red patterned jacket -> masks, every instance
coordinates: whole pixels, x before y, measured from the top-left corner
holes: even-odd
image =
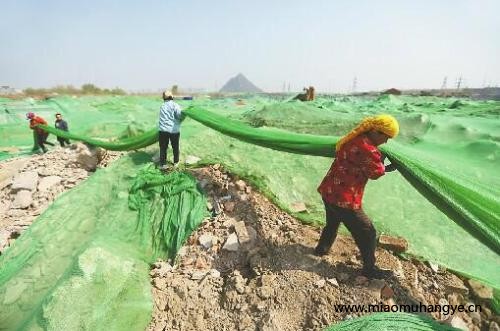
[[[361,134],[350,141],[344,144],[336,154],[336,157],[329,171],[318,188],[318,192],[320,193],[325,201],[343,208],[354,209],[360,209],[362,206],[362,200],[364,189],[368,179],[376,179],[385,174],[385,167],[382,161],[382,155],[378,149],[365,134]]]
[[[35,126],[39,124],[46,125],[47,125],[47,122],[42,118],[38,116],[36,116],[30,120],[30,128],[36,130],[37,133],[40,134],[46,134],[44,130],[38,127]]]

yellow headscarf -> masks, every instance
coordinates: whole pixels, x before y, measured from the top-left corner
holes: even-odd
[[[399,132],[399,125],[397,121],[394,117],[390,115],[383,114],[372,117],[367,117],[356,127],[354,129],[339,140],[336,145],[336,151],[338,151],[343,145],[359,135],[366,132],[373,130],[379,131],[387,135],[392,138],[396,137]]]

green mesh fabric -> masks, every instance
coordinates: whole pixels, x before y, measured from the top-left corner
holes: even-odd
[[[152,308],[149,278],[149,264],[159,256],[163,258],[175,255],[176,251],[202,219],[205,201],[192,176],[177,171],[166,175],[144,164],[150,160],[150,155],[139,153],[121,159],[110,167],[99,171],[76,188],[58,198],[0,258],[0,329],[14,330],[142,330],[149,324]],[[140,212],[130,209],[129,205]]]
[[[492,302],[491,300],[493,310],[494,310],[496,314],[500,314],[500,290],[498,289],[494,289]]]
[[[441,171],[430,162],[424,163],[424,157],[417,157],[418,151],[406,146],[390,144],[381,148],[395,163],[406,179],[420,191],[429,200],[472,235],[500,254],[500,201],[497,194],[487,186],[481,186],[467,178],[459,177],[456,173]],[[190,117],[203,124],[224,134],[246,142],[281,151],[318,156],[334,156],[335,138],[292,133],[274,130],[253,128],[241,122],[235,121],[199,108],[193,107],[183,111]],[[126,150],[142,148],[157,141],[157,132],[153,130],[138,136],[121,140],[117,142],[104,142],[57,130],[51,127],[41,126],[51,133],[68,138],[82,140],[94,145],[113,150]]]
[[[382,148],[390,160],[396,164],[399,171],[417,190],[451,219],[498,254],[500,250],[500,204],[499,197],[492,187],[476,182],[469,177],[460,174],[459,169],[455,172],[448,171],[438,168],[427,155],[423,155],[409,148],[394,144]]]
[[[46,131],[57,136],[61,137],[85,142],[91,145],[114,151],[127,151],[140,149],[149,146],[158,141],[158,130],[148,130],[148,131],[132,137],[117,139],[113,141],[102,140],[94,138],[59,130],[55,128],[43,125],[38,125]]]
[[[416,315],[404,313],[375,313],[373,314],[364,316],[354,319],[338,323],[325,329],[325,331],[361,331],[363,330],[378,331],[399,330],[404,331],[458,331],[459,329],[446,325],[440,324],[430,318],[420,315]]]
[[[365,116],[382,113],[393,114],[400,121],[401,131],[399,137],[382,148],[398,166],[399,172],[391,173],[367,185],[364,200],[364,210],[372,217],[378,232],[406,237],[410,244],[409,252],[500,289],[500,260],[498,254],[498,215],[500,178],[497,174],[499,166],[500,102],[478,101],[423,97],[384,96],[379,98],[322,97],[311,103],[284,102],[262,97],[246,98],[242,106],[232,99],[202,99],[181,103],[191,117],[183,123],[181,133],[181,157],[191,154],[202,158],[202,163],[217,162],[250,181],[282,208],[289,211],[295,201],[305,202],[308,212],[293,214],[304,222],[322,224],[325,212],[316,188],[331,165],[335,141]],[[0,156],[4,158],[31,151],[34,142],[23,115],[28,111],[38,112],[48,120],[58,111],[68,120],[71,134],[107,148],[134,149],[156,141],[155,132],[147,130],[156,125],[160,101],[153,97],[86,97],[82,98],[60,97],[50,100],[0,101],[5,111],[0,118]],[[97,210],[114,210],[114,205],[126,206],[129,196],[123,193],[114,200],[95,201],[79,197],[74,189],[59,199],[74,194],[74,201],[86,201]],[[115,215],[93,213],[86,222],[113,222]],[[27,232],[10,250],[14,249],[26,235],[33,244],[44,234]],[[27,255],[19,254],[19,262],[12,262],[8,273],[17,274],[14,265],[23,265]],[[61,222],[67,222],[71,211],[59,205]],[[124,172],[133,175],[141,169],[131,165]],[[85,194],[91,195],[100,190],[97,184]],[[109,172],[95,180],[105,182],[104,177],[118,175]],[[137,224],[137,213],[127,215]],[[32,282],[38,275],[26,277],[25,282]],[[33,224],[47,217],[45,213]],[[152,240],[151,251],[148,256],[154,256]],[[127,179],[129,186],[133,179]]]
[[[304,222],[322,224],[324,213],[316,188],[331,164],[331,159],[306,155],[329,155],[337,136],[344,134],[365,116],[381,113],[390,113],[400,121],[401,131],[397,139],[384,147],[387,153],[398,165],[400,172],[389,174],[376,181],[371,181],[365,190],[364,207],[375,223],[378,231],[405,237],[410,243],[410,253],[431,260],[456,271],[498,287],[500,281],[496,271],[500,266],[498,255],[498,197],[499,177],[495,175],[499,164],[499,102],[449,99],[428,97],[383,96],[379,98],[322,97],[313,102],[284,102],[262,97],[251,97],[244,99],[243,105],[233,99],[202,99],[181,103],[184,108],[194,104],[191,116],[219,130],[224,130],[224,135],[188,119],[183,125],[181,142],[183,154],[193,154],[202,158],[204,162],[220,162],[237,174],[247,177],[281,207],[287,211],[296,200],[305,202],[309,212],[294,215]],[[18,148],[23,152],[31,150],[32,140],[23,115],[30,110],[38,112],[48,120],[58,111],[69,121],[70,132],[107,148],[122,149],[137,148],[156,140],[154,131],[146,131],[156,124],[160,102],[156,98],[127,96],[123,97],[60,97],[48,100],[1,101],[6,112],[0,127],[0,152],[6,147],[5,157],[12,156],[12,148]],[[277,153],[259,145],[301,154]],[[242,121],[261,128],[250,133]],[[209,118],[203,119],[203,109],[208,109]],[[446,184],[434,185],[444,179]],[[228,133],[239,139],[227,138]],[[473,199],[467,199],[472,189]],[[295,137],[291,132],[305,135]]]

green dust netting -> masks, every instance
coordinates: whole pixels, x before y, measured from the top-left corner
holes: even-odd
[[[493,298],[491,302],[494,310],[497,314],[500,314],[500,290],[498,289],[494,289],[493,296]]]
[[[120,160],[107,169],[101,170],[74,189],[58,198],[8,250],[0,258],[0,330],[143,330],[149,322],[152,308],[149,278],[149,264],[159,256],[173,256],[175,251],[202,219],[205,201],[192,176],[177,171],[166,175],[150,166],[143,166],[152,157],[144,153],[137,153]],[[167,245],[157,243],[160,239],[168,240]],[[133,211],[129,205],[140,212]]]
[[[500,177],[496,175],[500,164],[500,102],[419,97],[386,96],[378,98],[323,97],[311,103],[285,102],[264,97],[245,98],[243,103],[230,99],[202,99],[181,103],[184,108],[193,104],[193,109],[186,112],[198,121],[188,119],[182,124],[181,143],[181,157],[191,154],[202,158],[202,162],[220,162],[236,173],[247,178],[287,211],[294,202],[304,201],[309,212],[296,214],[303,222],[323,223],[324,211],[316,188],[331,164],[335,141],[365,116],[381,113],[390,113],[400,121],[401,135],[383,148],[401,172],[391,173],[367,185],[363,208],[373,219],[378,231],[405,237],[410,243],[410,253],[438,263],[496,288],[500,288],[500,260],[498,254],[498,216]],[[109,148],[126,150],[143,147],[156,141],[155,131],[147,131],[156,125],[160,101],[154,98],[127,96],[123,97],[62,97],[41,101],[28,100],[18,101],[0,100],[0,149],[0,158],[6,158],[32,151],[33,141],[24,116],[27,111],[34,111],[49,120],[60,111],[69,124],[71,139],[92,137],[92,143]],[[55,232],[46,235],[36,224],[60,209],[53,222],[63,228],[74,220],[83,228],[90,224],[114,224],[120,216],[112,211],[119,205],[124,223],[147,229],[145,222],[137,222],[137,213],[126,209],[132,179],[123,174],[136,174],[143,166],[128,158],[91,181],[96,184],[85,193],[88,197],[79,197],[80,187],[66,193],[35,222],[37,231],[29,230],[8,251],[16,251],[18,262],[11,262],[10,277],[17,279],[15,265],[23,265],[23,259],[28,259],[33,247],[43,238],[53,236]],[[106,182],[108,177],[123,189],[112,199],[98,199],[102,193],[97,181]],[[38,295],[37,306],[20,304],[25,313],[38,318],[51,314],[42,310],[47,291]],[[77,215],[58,201],[81,200],[77,206],[89,206],[89,211]],[[38,271],[33,271],[33,276],[21,273],[16,283],[19,289],[37,281]],[[151,233],[140,238],[146,242],[150,240],[151,252],[145,255],[154,257],[154,244]],[[111,250],[103,236],[101,241],[94,241],[96,249]],[[61,233],[57,241],[51,241],[52,245],[62,245],[72,237]],[[122,253],[133,260],[136,253],[124,249]],[[45,260],[36,255],[38,265],[46,268]],[[139,198],[156,196],[154,190]],[[260,129],[252,131],[241,121]],[[139,215],[149,212],[139,206]],[[5,264],[6,255],[0,258],[0,265]],[[157,227],[155,234],[161,236],[162,230]],[[121,239],[110,241],[118,246]],[[294,152],[283,153],[272,149]],[[50,293],[58,291],[57,285]]]
[[[396,165],[406,179],[420,191],[429,200],[472,235],[487,245],[496,252],[500,253],[500,205],[497,194],[486,185],[482,186],[465,176],[460,176],[455,172],[440,169],[431,162],[426,162],[426,155],[407,146],[396,144],[390,144],[381,148]],[[185,112],[188,116],[207,126],[224,134],[246,142],[282,151],[319,156],[333,156],[335,138],[292,133],[266,129],[257,129],[238,121],[228,119],[222,116],[197,108],[188,108]],[[127,150],[145,147],[155,142],[158,134],[153,130],[135,137],[123,139],[116,142],[104,142],[60,131],[50,127],[45,127],[46,131],[68,138],[82,140],[95,145],[114,150]]]
[[[405,313],[375,313],[373,314],[342,322],[331,326],[325,329],[325,331],[375,331],[388,331],[392,330],[413,331],[457,331],[459,329],[446,325],[440,324],[433,320],[425,316]]]
[[[410,242],[410,252],[497,287],[500,281],[496,271],[500,266],[497,251],[498,243],[498,190],[500,179],[496,174],[499,163],[500,103],[492,101],[477,101],[422,97],[383,96],[379,98],[324,97],[309,103],[276,101],[270,98],[257,97],[244,99],[243,105],[232,99],[201,99],[194,102],[184,102],[183,106],[194,105],[198,110],[189,111],[193,117],[226,133],[222,135],[188,119],[183,125],[181,142],[183,154],[198,155],[205,162],[221,162],[237,173],[249,178],[283,208],[288,210],[295,201],[305,201],[309,213],[295,215],[306,222],[322,223],[324,210],[315,189],[331,164],[331,159],[275,152],[255,145],[259,144],[277,149],[307,154],[326,155],[333,150],[334,137],[342,135],[365,116],[380,113],[390,113],[397,117],[401,125],[401,132],[396,141],[385,146],[385,150],[398,165],[402,174],[391,173],[367,186],[364,204],[380,232],[403,236]],[[26,134],[24,115],[27,110],[35,110],[48,119],[60,111],[70,124],[70,132],[80,136],[94,137],[94,143],[110,148],[124,149],[137,148],[156,140],[154,131],[139,135],[156,124],[160,102],[156,98],[127,96],[123,97],[88,97],[78,98],[64,97],[36,102],[29,100],[4,103],[4,108],[9,111],[0,125],[1,147],[32,146],[31,137]],[[241,121],[254,126],[265,126],[256,133],[250,131]],[[474,239],[460,227],[450,221],[450,217],[484,243]],[[234,136],[252,143],[248,144],[227,137],[232,131]],[[409,185],[408,179],[427,199]],[[207,119],[202,109],[210,110]],[[305,136],[294,136],[290,132],[305,134]],[[213,117],[212,112],[223,117]],[[234,118],[237,123],[227,121]]]
[[[65,138],[83,141],[94,146],[101,147],[109,150],[120,151],[124,151],[135,150],[149,146],[158,141],[158,130],[149,130],[136,136],[119,139],[112,141],[103,140],[97,139],[59,130],[49,126],[39,125],[46,131],[55,135]]]

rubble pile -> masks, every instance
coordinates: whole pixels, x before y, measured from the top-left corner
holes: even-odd
[[[47,153],[30,157],[11,160],[0,163],[0,170],[1,174],[0,181],[0,253],[8,247],[12,241],[19,237],[24,230],[31,225],[34,219],[46,209],[58,195],[74,187],[89,176],[99,167],[105,167],[111,162],[119,157],[122,153],[112,152],[91,148],[81,143],[71,145],[69,149],[57,147]]]

